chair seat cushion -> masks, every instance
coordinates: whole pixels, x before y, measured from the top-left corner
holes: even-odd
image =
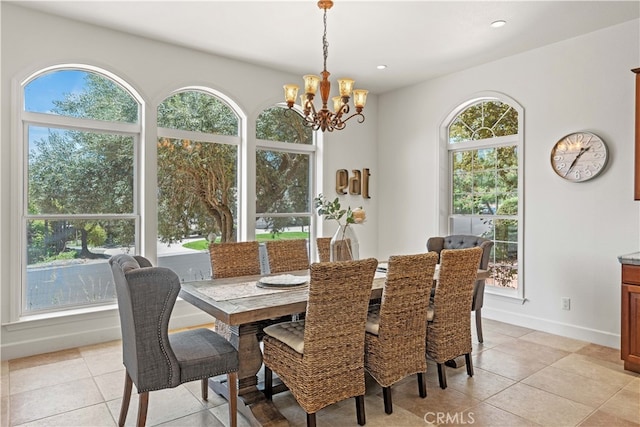
[[[200,328],[192,330],[169,334],[170,343],[181,369],[180,375],[181,383],[215,376],[238,370],[238,352],[227,340],[212,330]]]
[[[365,327],[367,333],[375,335],[379,334],[380,310],[380,305],[373,305],[369,307],[367,315],[367,319]]]
[[[268,326],[269,327],[264,328],[264,333],[286,344],[298,353],[303,354],[304,346],[304,338],[305,320],[297,321],[284,322]]]

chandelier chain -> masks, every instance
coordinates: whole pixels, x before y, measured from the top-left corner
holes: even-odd
[[[324,16],[323,21],[324,25],[323,42],[323,58],[324,56],[323,70],[326,71],[327,69],[328,45],[327,36],[327,10],[325,7],[324,12]]]

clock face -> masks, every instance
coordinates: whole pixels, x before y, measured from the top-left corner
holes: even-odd
[[[551,151],[551,164],[555,173],[562,178],[568,181],[575,182],[583,182],[594,178],[600,174],[605,168],[608,158],[608,150],[605,142],[595,134],[587,132],[577,132],[568,135],[559,140],[554,146]]]

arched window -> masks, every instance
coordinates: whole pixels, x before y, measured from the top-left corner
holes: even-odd
[[[227,101],[203,88],[189,88],[176,93],[165,99],[158,107],[157,171],[158,175],[158,237],[161,242],[171,244],[183,244],[191,239],[195,240],[193,249],[202,249],[200,253],[189,253],[189,262],[175,257],[158,257],[158,264],[174,269],[182,280],[199,280],[210,277],[211,266],[206,249],[209,243],[216,240],[224,242],[237,241],[239,192],[238,183],[238,163],[240,143],[240,118]]]
[[[258,229],[270,234],[272,238],[300,238],[309,239],[312,214],[312,196],[316,147],[312,129],[303,125],[303,117],[295,111],[281,106],[273,106],[262,111],[258,117],[256,123],[256,225]]]
[[[59,66],[40,71],[21,83],[23,108],[20,116],[24,138],[20,155],[24,159],[22,173],[26,190],[21,196],[22,242],[24,250],[20,251],[22,273],[19,315],[110,303],[115,301],[115,290],[107,260],[113,248],[135,251],[139,236],[137,156],[141,135],[140,117],[141,103],[126,84],[111,74],[93,67],[77,66]]]
[[[491,278],[487,280],[487,285],[492,286],[494,291],[522,297],[521,269],[522,251],[522,134],[523,109],[512,100],[500,95],[478,97],[459,106],[446,122],[446,133],[449,167],[450,192],[448,220],[448,234],[468,234],[481,236],[494,241],[490,264]]]

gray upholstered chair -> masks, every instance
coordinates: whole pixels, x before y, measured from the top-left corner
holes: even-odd
[[[426,245],[428,251],[434,251],[440,254],[443,249],[462,249],[475,247],[479,247],[483,249],[482,257],[478,268],[485,270],[488,269],[493,241],[478,236],[470,235],[451,235],[444,237],[433,237],[429,238]],[[476,329],[478,340],[481,344],[483,340],[481,314],[483,303],[485,284],[485,279],[475,281],[473,292],[472,309],[475,313]]]
[[[126,371],[123,398],[118,424],[123,427],[126,419],[133,383],[139,394],[139,404],[137,426],[145,426],[150,391],[176,387],[183,383],[198,380],[202,381],[202,396],[205,401],[208,397],[208,378],[227,373],[229,386],[229,407],[230,425],[235,426],[237,422],[237,386],[238,352],[228,341],[209,329],[201,328],[170,334],[168,328],[171,313],[180,289],[179,277],[170,268],[152,267],[150,262],[144,258],[122,254],[111,257],[109,261],[115,282],[122,333],[123,361]]]

